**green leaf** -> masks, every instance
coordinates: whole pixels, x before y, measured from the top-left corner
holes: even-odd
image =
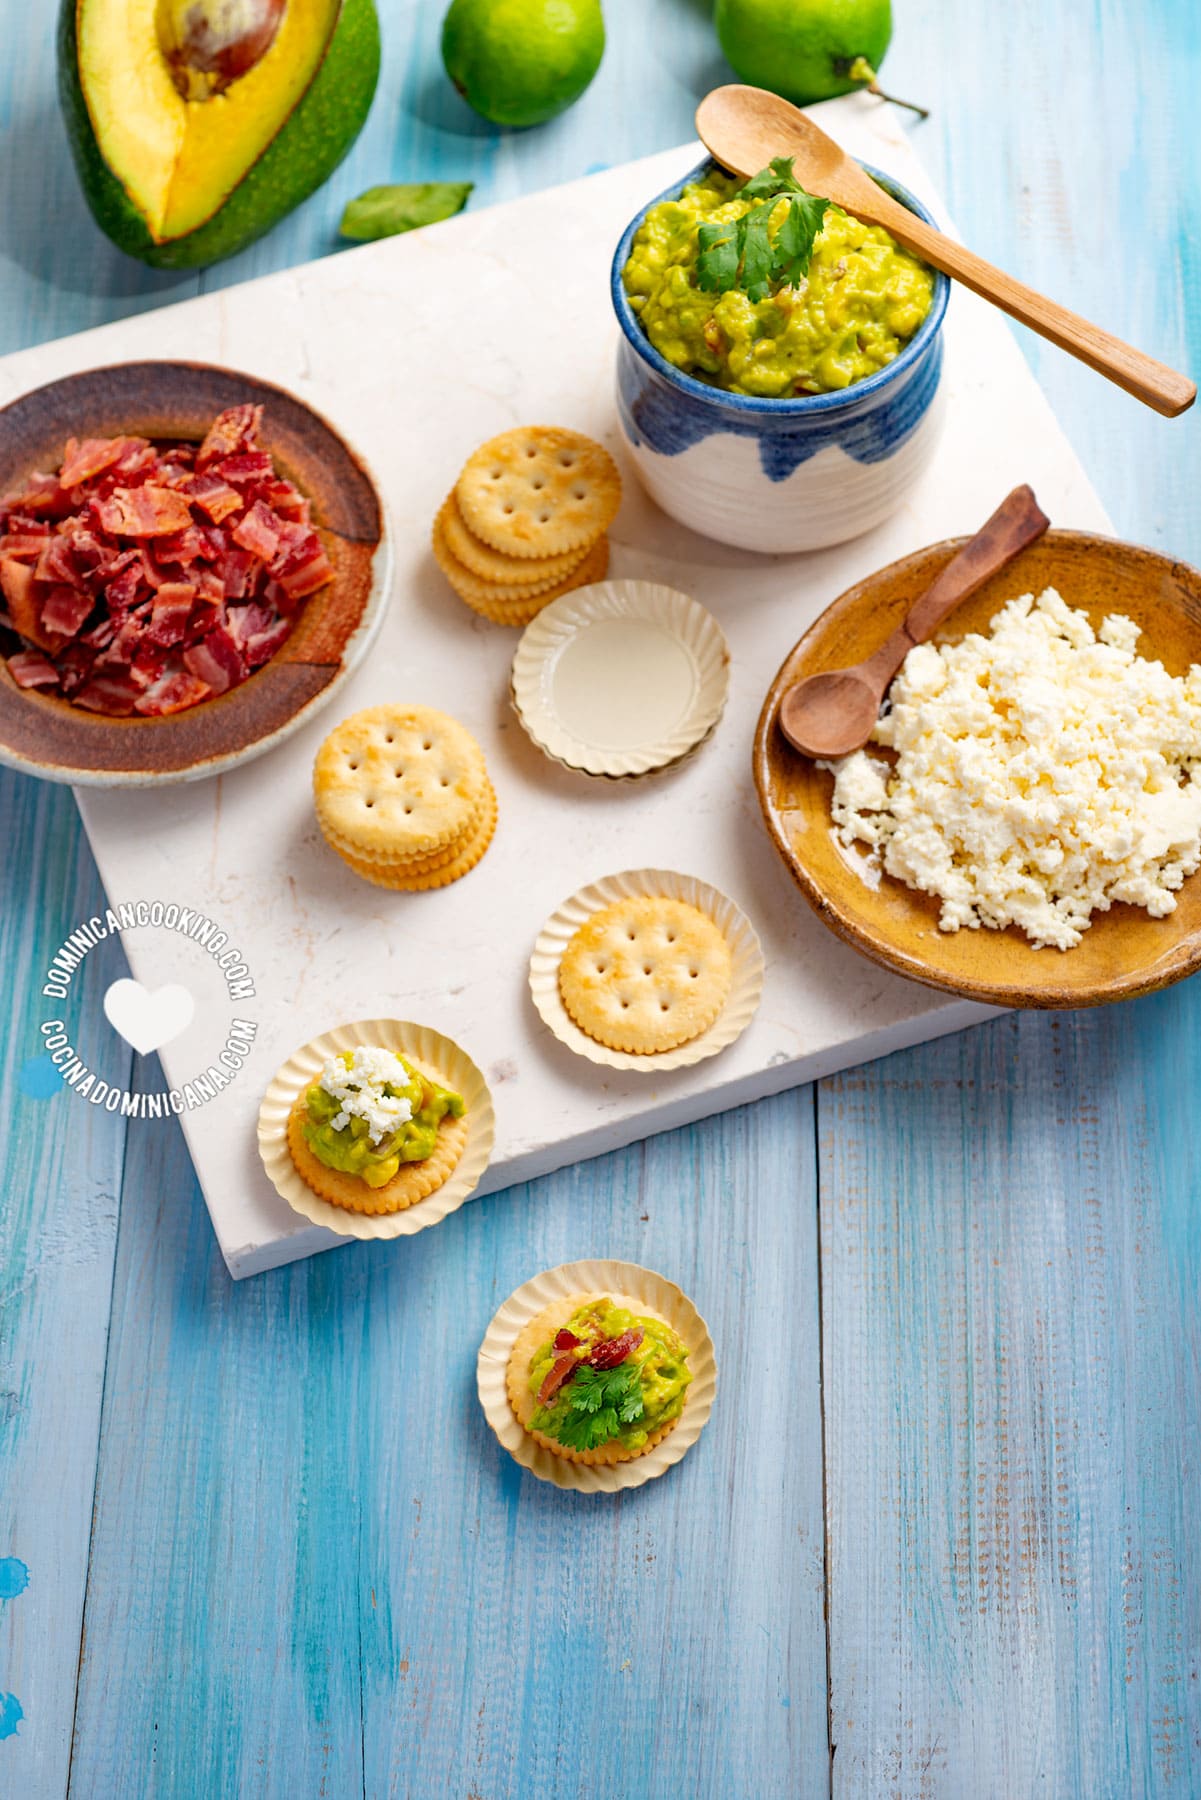
[[[562,1417],[539,1426],[549,1430],[567,1447],[585,1450],[596,1448],[618,1436],[623,1425],[634,1423],[642,1415],[641,1366],[631,1359],[609,1370],[598,1370],[581,1363],[562,1391],[568,1405]]]
[[[769,224],[776,207],[776,200],[770,199],[745,216],[745,233],[741,272],[739,284],[754,303],[764,299],[770,290],[774,258],[774,249],[769,230]]]
[[[723,293],[740,288],[754,304],[784,286],[797,286],[808,273],[814,244],[831,201],[809,194],[793,175],[793,158],[779,157],[744,184],[735,198],[761,200],[760,204],[734,222],[701,224],[698,228],[697,282],[702,290]],[[782,198],[789,202],[776,233],[772,233],[769,225]]]
[[[768,167],[749,179],[740,191],[739,197],[754,198],[771,196],[776,197],[786,193],[805,193],[794,173],[794,159],[790,157],[773,158]]]
[[[339,229],[342,236],[359,241],[370,241],[407,232],[450,217],[462,210],[473,188],[473,183],[432,183],[384,185],[370,188],[348,203],[341,218]]]
[[[644,1409],[640,1390],[628,1393],[619,1403],[617,1409],[623,1423],[628,1424],[635,1422],[642,1414]]]
[[[776,235],[774,247],[775,257],[773,272],[777,285],[797,286],[808,272],[815,241],[830,203],[826,200],[806,194],[799,194],[790,199],[787,213]]]
[[[701,224],[698,228],[698,253],[697,273],[698,283],[703,291],[727,292],[736,285],[741,261],[741,242],[745,234],[741,220],[731,224]]]

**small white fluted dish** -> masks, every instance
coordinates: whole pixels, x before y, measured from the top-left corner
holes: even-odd
[[[406,1021],[380,1019],[344,1024],[302,1045],[279,1069],[266,1090],[258,1117],[258,1146],[266,1174],[289,1207],[308,1220],[346,1237],[387,1240],[413,1234],[437,1224],[464,1204],[477,1185],[491,1157],[495,1123],[492,1098],[481,1071],[458,1043],[430,1027]],[[292,1161],[287,1139],[287,1120],[297,1099],[318,1078],[328,1058],[359,1046],[377,1046],[400,1054],[464,1098],[468,1141],[456,1166],[441,1187],[402,1211],[375,1215],[360,1214],[321,1199],[303,1180]]]
[[[619,1261],[595,1260],[564,1264],[532,1278],[508,1297],[489,1324],[477,1358],[477,1390],[487,1421],[501,1444],[520,1465],[542,1480],[583,1493],[615,1492],[641,1486],[681,1460],[707,1423],[716,1393],[717,1365],[709,1329],[694,1305],[676,1284],[647,1268]],[[526,1326],[555,1303],[580,1294],[605,1294],[634,1310],[647,1309],[665,1319],[685,1342],[692,1377],[678,1421],[669,1433],[644,1454],[629,1461],[605,1465],[582,1465],[554,1455],[522,1428],[513,1411],[507,1392],[507,1369],[516,1341]]]
[[[535,942],[529,969],[529,987],[535,1008],[554,1035],[571,1050],[593,1062],[616,1069],[658,1074],[695,1065],[727,1048],[743,1033],[759,1006],[764,978],[764,959],[758,935],[745,913],[728,896],[697,878],[672,871],[645,868],[613,874],[578,890],[547,919]],[[595,912],[630,896],[671,898],[693,905],[715,922],[729,945],[733,956],[730,989],[721,1011],[707,1030],[685,1043],[664,1051],[636,1054],[613,1049],[586,1035],[568,1013],[560,993],[559,970],[564,952],[577,931]]]
[[[677,764],[709,737],[722,714],[728,693],[730,656],[725,637],[713,615],[689,596],[662,584],[637,580],[614,580],[579,588],[548,605],[526,629],[515,652],[511,685],[514,708],[529,736],[548,757],[575,771],[608,779],[632,779]]]

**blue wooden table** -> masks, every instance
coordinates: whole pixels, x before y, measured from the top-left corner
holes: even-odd
[[[14,1800],[362,1796],[621,1800],[817,1796],[1195,1796],[1201,1792],[1200,1125],[1195,1099],[1201,986],[1095,1014],[1012,1017],[487,1200],[394,1249],[360,1245],[234,1287],[225,1273],[177,1130],[100,1115],[49,1087],[34,1054],[45,960],[101,896],[70,794],[0,774],[0,962],[6,999],[0,1270],[0,1793]],[[889,81],[934,109],[914,135],[966,237],[985,254],[1174,363],[1201,370],[1201,230],[1195,121],[1201,71],[1195,0],[1105,0],[1071,10],[1020,0],[998,9],[901,0]],[[56,112],[49,9],[7,2],[0,80],[0,348],[11,349],[330,251],[343,200],[385,178],[471,177],[479,205],[686,139],[697,95],[724,77],[703,0],[609,0],[610,47],[599,80],[572,113],[537,133],[500,135],[469,114],[445,84],[436,50],[440,6],[385,0],[385,68],[367,131],[329,186],[257,247],[202,276],[153,275],[111,251],[83,211]],[[516,1470],[487,1433],[472,1392],[475,1347],[498,1300],[537,1269],[592,1253],[635,1259],[677,1277],[711,1320],[724,1380],[711,1427],[671,1477],[604,1505],[554,1493]],[[1201,421],[1161,422],[1047,346],[1023,343],[1122,533],[1201,563]],[[120,951],[89,956],[81,1013],[95,1021]]]

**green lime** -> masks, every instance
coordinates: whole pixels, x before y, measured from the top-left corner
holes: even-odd
[[[604,54],[605,32],[599,0],[453,0],[443,22],[442,55],[450,79],[469,104],[484,117],[502,126],[525,127],[546,121],[569,107],[593,80]]]
[[[869,66],[868,75],[879,67],[889,44],[892,26],[890,0],[717,0],[715,21],[720,44],[729,62],[745,82],[776,92],[791,101],[802,105],[839,95],[864,84],[861,76],[851,76],[851,64],[862,58]]]

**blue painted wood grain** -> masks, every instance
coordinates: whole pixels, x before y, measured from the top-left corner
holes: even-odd
[[[183,1154],[175,1131],[131,1138],[122,1203],[84,1653],[80,1672],[73,1791],[145,1797],[228,1795],[580,1796],[739,1794],[752,1768],[757,1795],[807,1800],[828,1793],[814,1163],[793,1153],[811,1130],[811,1089],[715,1121],[703,1140],[664,1139],[481,1201],[397,1249],[360,1245],[234,1286],[227,1280],[198,1191],[172,1178]],[[492,1438],[475,1396],[475,1352],[493,1310],[533,1270],[599,1254],[661,1267],[697,1299],[718,1347],[720,1403],[700,1441],[670,1476],[614,1500],[559,1493],[518,1468]]]
[[[84,1597],[124,1134],[111,1115],[65,1094],[43,1048],[37,1024],[65,1017],[61,1003],[40,996],[49,960],[78,921],[94,912],[102,893],[68,792],[15,779],[9,785],[7,853],[0,861],[0,957],[10,1018],[0,1043],[0,1081],[6,1099],[0,1119],[0,1603],[0,1792],[9,1797],[65,1792]],[[80,1052],[98,1064],[105,1031],[99,1012],[104,988],[126,968],[115,944],[91,952],[75,978],[81,990],[72,1002]],[[110,1080],[124,1081],[129,1054],[110,1044],[103,1053]]]
[[[1006,1020],[823,1084],[819,1100],[833,1788],[837,1796],[1194,1796],[1201,1791],[1201,1554],[1188,1521],[1197,1515],[1201,1267],[1197,1132],[1191,1107],[1201,996],[1196,982],[1142,1003],[1096,1013]],[[1201,69],[1195,8],[1174,0],[1062,10],[1020,0],[999,16],[929,5],[888,70],[893,85],[934,97],[933,132],[920,138],[962,230],[980,250],[1176,365],[1201,370],[1196,157],[1180,162]],[[1201,527],[1192,493],[1201,456],[1201,417],[1165,424],[1025,333],[1022,340],[1122,534],[1201,562]]]
[[[0,1509],[31,1585],[0,1608],[0,1690],[19,1694],[27,1716],[0,1748],[0,1791],[56,1800],[64,1791],[117,1184],[122,1188],[72,1782],[78,1796],[253,1794],[727,1796],[822,1793],[828,1788],[821,1478],[825,1424],[834,1791],[849,1796],[1181,1795],[1198,1792],[1196,1470],[1199,1256],[1190,1073],[1201,1022],[1196,985],[1112,1013],[1003,1021],[822,1085],[817,1142],[806,1090],[476,1205],[395,1253],[356,1248],[234,1288],[224,1275],[177,1133],[138,1133],[127,1146],[104,1118],[45,1160],[26,1112],[5,1113],[0,1390],[20,1398],[0,1437]],[[1201,68],[1192,0],[1104,0],[1066,12],[1026,0],[989,10],[901,0],[889,82],[934,104],[917,140],[969,242],[1160,355],[1201,367],[1197,186],[1183,170]],[[257,247],[203,276],[153,276],[111,252],[82,209],[56,119],[47,18],[13,10],[0,77],[0,347],[11,348],[329,251],[344,198],[379,179],[474,176],[481,204],[684,139],[696,97],[723,74],[702,0],[609,4],[610,49],[598,83],[571,113],[537,134],[496,134],[445,88],[435,54],[440,7],[387,3],[385,71],[367,131],[329,186]],[[496,1301],[538,1266],[591,1252],[635,1256],[680,1277],[712,1319],[725,1385],[710,1429],[674,1476],[599,1512],[536,1487],[489,1444],[469,1389],[473,1347]],[[1165,426],[1037,340],[1024,344],[1123,533],[1201,560],[1193,490],[1201,440],[1195,419]],[[40,1017],[33,970],[94,883],[67,801],[0,773],[0,823],[11,851],[0,955],[13,1006],[7,1073]],[[816,1156],[820,1153],[821,1361],[814,1248]]]

